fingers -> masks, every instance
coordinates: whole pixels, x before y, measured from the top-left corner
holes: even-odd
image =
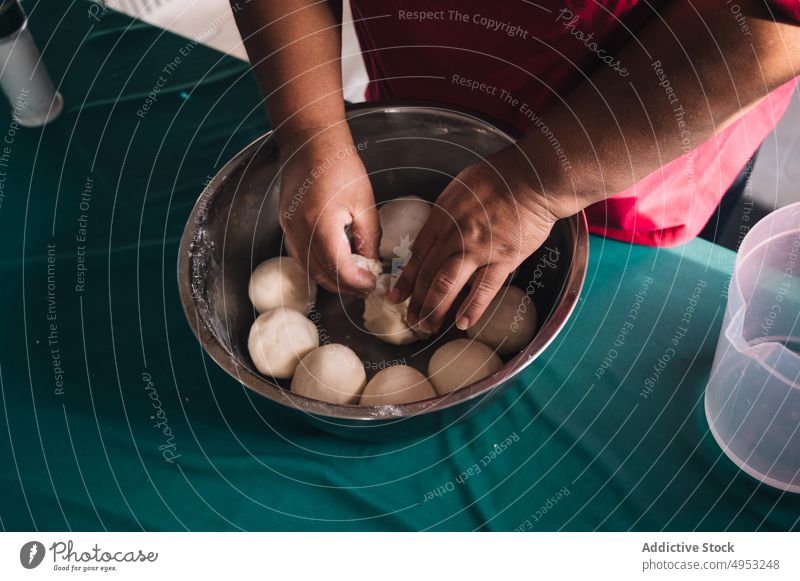
[[[374,288],[375,282],[374,276],[356,266],[351,257],[351,252],[349,242],[344,232],[345,226],[351,219],[350,213],[342,211],[326,213],[317,223],[312,233],[310,242],[311,252],[316,261],[318,271],[328,282],[335,281],[331,289],[324,283],[325,288],[333,292],[343,292],[347,294],[361,294]]]
[[[410,296],[414,288],[418,273],[422,265],[437,239],[435,230],[430,217],[420,231],[412,245],[411,251],[411,255],[408,261],[403,267],[401,273],[388,297],[389,301],[394,303],[398,303],[403,301]]]
[[[468,295],[459,308],[456,318],[456,326],[461,330],[465,330],[474,325],[485,311],[491,301],[503,285],[509,273],[506,267],[491,264],[479,268],[475,273],[475,281]]]
[[[284,240],[288,253],[308,274],[310,278],[320,285],[329,290],[336,288],[336,282],[325,273],[313,254],[310,253],[308,243],[309,237],[302,234],[298,235],[289,233],[295,231],[287,231]]]
[[[378,248],[381,232],[379,219],[377,209],[374,204],[368,207],[356,210],[353,215],[352,231],[356,250],[357,253],[368,258],[378,259]]]
[[[450,256],[433,276],[432,282],[426,286],[427,291],[425,295],[419,312],[420,328],[426,332],[434,332],[439,329],[446,315],[460,292],[478,266],[462,254]],[[421,270],[418,280],[423,279]]]
[[[419,316],[426,293],[439,269],[446,257],[440,257],[434,248],[427,256],[417,270],[407,312],[407,320],[412,326],[418,324],[419,320]],[[427,330],[420,327],[423,331]]]
[[[326,273],[314,254],[309,254],[307,270],[312,279],[318,284],[327,290],[333,292],[337,292],[337,281]]]

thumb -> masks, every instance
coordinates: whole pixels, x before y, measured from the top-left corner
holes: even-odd
[[[317,224],[311,242],[311,247],[318,265],[329,279],[337,282],[336,288],[327,289],[336,292],[343,291],[347,294],[357,293],[370,290],[374,287],[375,283],[374,277],[364,270],[358,268],[352,258],[348,239],[345,234],[345,225],[352,218],[345,211],[326,213]]]
[[[380,223],[376,206],[374,204],[367,207],[358,208],[354,211],[352,216],[353,222],[351,226],[356,252],[361,255],[366,257],[380,260],[378,256],[378,250],[381,233]]]

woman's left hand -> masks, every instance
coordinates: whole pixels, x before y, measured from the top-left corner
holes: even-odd
[[[432,332],[438,330],[460,291],[471,280],[471,289],[456,313],[456,326],[463,330],[475,324],[512,271],[543,244],[558,216],[557,208],[531,187],[535,174],[528,159],[515,145],[461,171],[440,195],[428,219],[413,243],[411,256],[389,298],[396,303],[411,297],[408,313],[409,324],[418,324],[422,330]]]

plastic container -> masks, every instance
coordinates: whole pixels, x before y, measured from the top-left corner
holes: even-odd
[[[773,212],[757,224],[745,237],[740,248],[730,286],[727,308],[705,397],[705,410],[711,431],[724,452],[744,471],[767,484],[791,492],[800,493],[800,202]]]
[[[0,73],[0,87],[11,103],[11,116],[22,127],[39,127],[57,118],[63,108],[63,98],[56,90],[50,78],[37,47],[27,27],[27,20],[21,7],[16,0],[0,0],[0,61],[2,65]]]

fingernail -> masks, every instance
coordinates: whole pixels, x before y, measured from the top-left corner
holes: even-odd
[[[469,319],[463,316],[458,318],[456,322],[456,326],[459,330],[466,331],[469,327]]]
[[[395,303],[399,302],[400,297],[400,293],[399,289],[395,287],[395,288],[391,290],[387,296],[388,301],[391,303]]]

